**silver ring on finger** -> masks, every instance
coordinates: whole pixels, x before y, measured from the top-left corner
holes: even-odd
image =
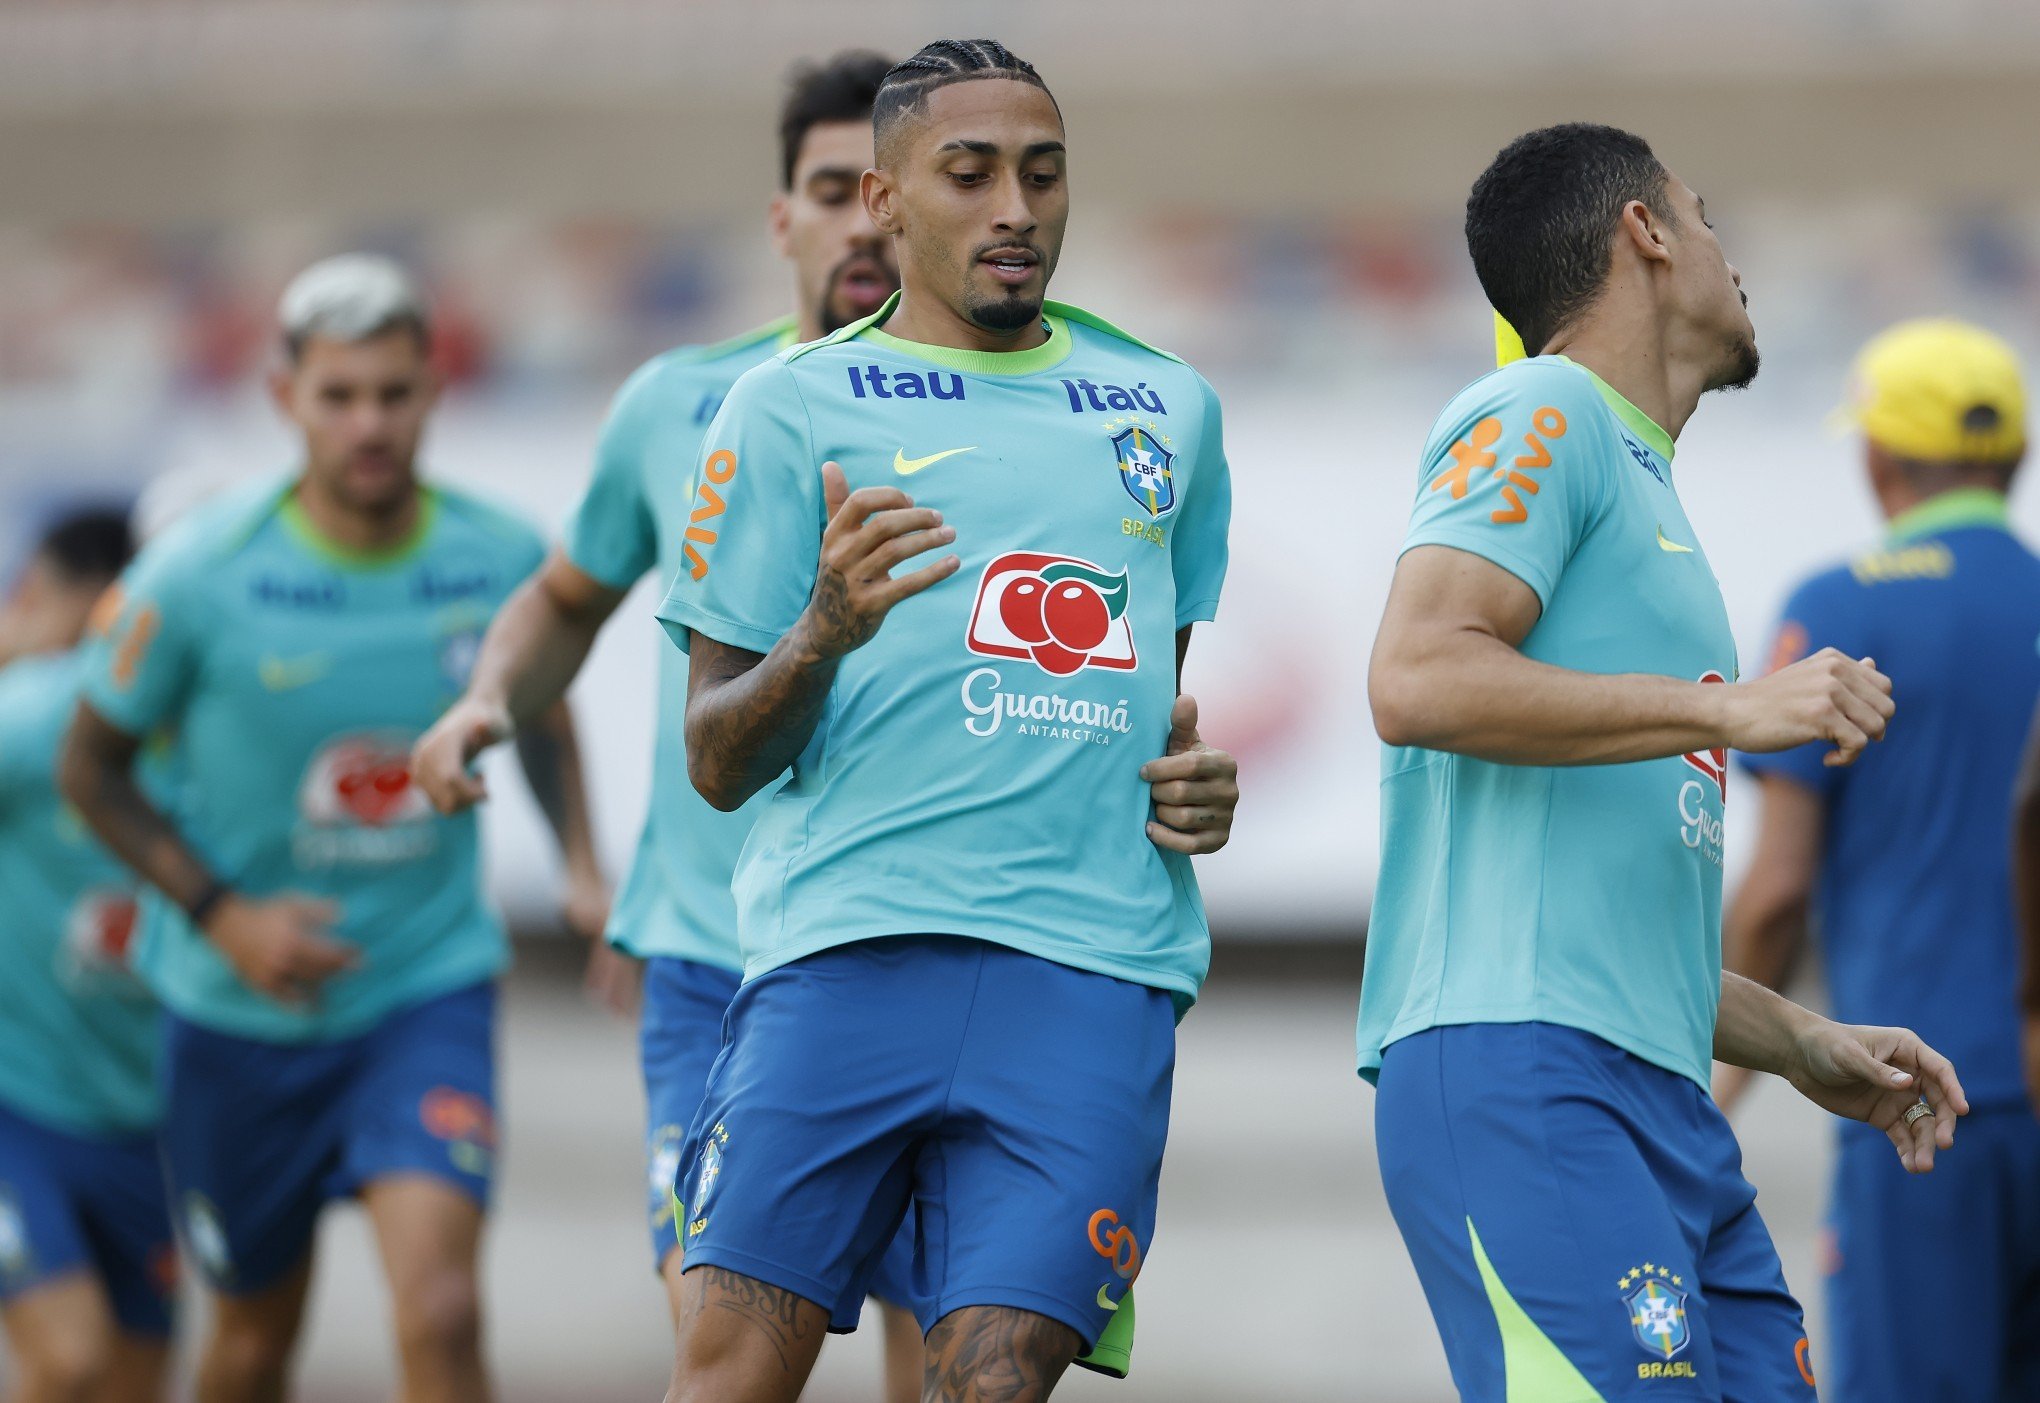
[[[1934,1109],[1925,1098],[1921,1097],[1903,1112],[1903,1120],[1905,1127],[1909,1129],[1921,1119],[1934,1115]]]

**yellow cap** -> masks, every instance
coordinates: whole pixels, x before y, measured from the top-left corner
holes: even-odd
[[[1914,320],[1895,325],[1873,339],[1860,351],[1852,371],[1849,398],[1837,414],[1885,449],[1902,457],[1931,462],[1998,462],[2016,457],[2025,445],[2025,397],[2017,354],[2000,338],[1969,323],[1944,318]]]
[[[1526,357],[1527,351],[1520,337],[1508,321],[1498,311],[1493,313],[1496,353],[1497,368]]]

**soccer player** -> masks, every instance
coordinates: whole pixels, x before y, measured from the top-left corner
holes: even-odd
[[[927,1335],[926,1398],[1039,1400],[1121,1312],[1151,1239],[1179,1015],[1197,995],[1209,940],[1188,857],[1224,844],[1236,798],[1233,761],[1197,739],[1195,703],[1177,689],[1191,624],[1213,617],[1225,568],[1229,488],[1215,395],[1193,369],[1085,312],[1044,300],[1069,213],[1064,124],[1036,70],[993,41],[934,42],[889,73],[874,106],[877,167],[862,177],[862,203],[898,250],[902,291],[875,315],[763,364],[740,379],[708,433],[691,495],[692,538],[660,615],[692,657],[686,740],[691,779],[717,808],[736,809],[791,766],[738,861],[736,891],[746,974],[684,1158],[685,1269],[673,1399],[757,1403],[796,1397],[832,1317],[910,1212],[917,1226],[916,1306]]]
[[[1926,1181],[1905,1176],[1871,1128],[1842,1123],[1830,1209],[1827,1382],[1850,1403],[1987,1403],[2040,1396],[2040,1132],[2023,1092],[2007,823],[2027,727],[2040,691],[2040,562],[2008,529],[2005,496],[2024,449],[2024,394],[2014,353],[1994,335],[1955,321],[1911,321],[1880,334],[1858,356],[1847,413],[1859,429],[1868,484],[1890,527],[1884,544],[1803,582],[1785,606],[1770,665],[1783,668],[1823,646],[1875,657],[1904,706],[1888,738],[1847,769],[1824,765],[1820,746],[1745,757],[1760,841],[1723,925],[1728,969],[1773,988],[1783,985],[1817,920],[1832,1010],[1848,1023],[1907,1021],[1960,1066],[1973,1110],[1963,1126],[1963,1149]],[[1749,1074],[1730,1068],[1717,1077],[1718,1100],[1730,1109]]]
[[[418,480],[415,455],[435,396],[425,305],[401,271],[383,259],[346,255],[309,268],[283,294],[280,318],[287,361],[272,377],[276,404],[303,436],[299,471],[200,508],[158,538],[126,573],[122,609],[87,676],[62,763],[62,789],[107,844],[155,890],[139,964],[166,1006],[164,1158],[182,1234],[213,1292],[213,1328],[199,1368],[198,1398],[213,1403],[282,1397],[310,1279],[314,1222],[330,1198],[358,1195],[368,1211],[391,1289],[405,1399],[470,1400],[486,1397],[476,1259],[496,1143],[492,1042],[496,978],[508,959],[504,933],[480,895],[474,816],[437,817],[407,771],[411,743],[459,693],[489,616],[542,556],[535,533],[492,505]],[[532,734],[524,765],[580,881],[597,882],[571,725],[563,709]],[[172,731],[176,803],[160,810],[132,782],[133,759],[144,737]]]
[[[132,878],[88,834],[55,792],[58,745],[78,694],[86,659],[80,647],[89,614],[130,555],[127,521],[119,513],[89,512],[67,517],[44,536],[0,614],[0,636],[11,659],[0,671],[0,889],[8,905],[6,936],[0,940],[0,1314],[16,1370],[17,1396],[34,1403],[147,1402],[163,1396],[178,1273],[173,1232],[157,1154],[159,1102],[154,1080],[159,1011],[126,964],[135,911]]]
[[[1891,684],[1870,662],[1829,648],[1760,680],[1741,683],[1721,594],[1673,486],[1673,444],[1706,391],[1749,383],[1759,361],[1739,285],[1695,195],[1633,134],[1574,123],[1525,134],[1502,151],[1471,189],[1466,240],[1484,291],[1533,354],[1473,383],[1446,407],[1424,451],[1412,520],[1373,657],[1369,697],[1384,749],[1382,866],[1371,920],[1358,1028],[1361,1072],[1378,1083],[1376,1133],[1384,1183],[1465,1399],[1513,1403],[1672,1396],[1724,1400],[1809,1398],[1814,1384],[1802,1329],[1729,1129],[1707,1093],[1711,1057],[1786,1077],[1818,1104],[1886,1131],[1907,1169],[1927,1171],[1966,1104],[1949,1063],[1906,1030],[1832,1024],[1721,968],[1719,910],[1724,752],[1826,743],[1825,765],[1847,766],[1886,730]]]
[[[593,480],[568,529],[566,543],[511,597],[486,634],[466,694],[418,744],[413,771],[442,812],[455,812],[483,798],[482,784],[468,769],[474,757],[556,703],[579,670],[597,634],[639,578],[655,568],[662,585],[682,569],[694,504],[681,488],[716,409],[736,377],[794,343],[814,340],[875,312],[898,285],[892,252],[863,208],[858,181],[872,162],[871,103],[890,62],[872,53],[850,52],[795,72],[780,113],[779,184],[768,218],[775,247],[792,266],[796,313],[720,345],[672,350],[648,363],[625,385],[600,437]],[[660,698],[649,807],[635,859],[610,919],[609,940],[645,963],[641,1055],[648,1109],[649,1224],[654,1264],[676,1304],[681,1270],[672,1191],[680,1140],[698,1107],[742,966],[730,877],[746,835],[777,782],[728,815],[708,806],[687,780],[683,737],[688,657],[660,639]],[[889,1391],[902,1403],[920,1399],[920,1335],[910,1312],[898,1305],[887,1310]],[[875,1285],[881,1300],[907,1301],[911,1241],[905,1235]]]

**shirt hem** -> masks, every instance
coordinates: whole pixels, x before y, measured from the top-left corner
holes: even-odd
[[[493,981],[506,971],[510,963],[508,951],[493,952],[491,960],[465,963],[403,987],[401,992],[371,1004],[364,1011],[336,1021],[305,1027],[279,1028],[267,1010],[220,1010],[203,1008],[204,1000],[186,1000],[166,990],[157,991],[164,1008],[178,1019],[208,1031],[257,1042],[288,1046],[341,1042],[365,1034],[399,1012],[471,985]]]
[[[1519,1007],[1451,1010],[1397,1022],[1376,1043],[1361,1045],[1358,1069],[1363,1076],[1378,1072],[1386,1049],[1401,1039],[1432,1028],[1481,1024],[1515,1024],[1537,1022],[1570,1028],[1594,1036],[1643,1061],[1691,1080],[1711,1095],[1711,1054],[1696,1065],[1686,1054],[1648,1042],[1601,1020],[1546,1010],[1526,1010]]]
[[[1048,946],[1037,937],[1015,932],[946,928],[933,921],[920,924],[892,923],[882,927],[853,928],[793,942],[764,955],[748,958],[743,971],[746,982],[794,961],[830,949],[867,940],[934,934],[984,941],[1088,973],[1098,974],[1174,994],[1194,1003],[1203,981],[1098,956],[1095,952]]]

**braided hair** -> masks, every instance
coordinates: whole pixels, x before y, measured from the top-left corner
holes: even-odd
[[[1055,100],[1036,68],[993,39],[942,39],[929,44],[885,73],[873,105],[874,136],[882,154],[889,135],[907,117],[924,110],[931,92],[954,83],[984,79],[1003,79],[1031,84]]]

